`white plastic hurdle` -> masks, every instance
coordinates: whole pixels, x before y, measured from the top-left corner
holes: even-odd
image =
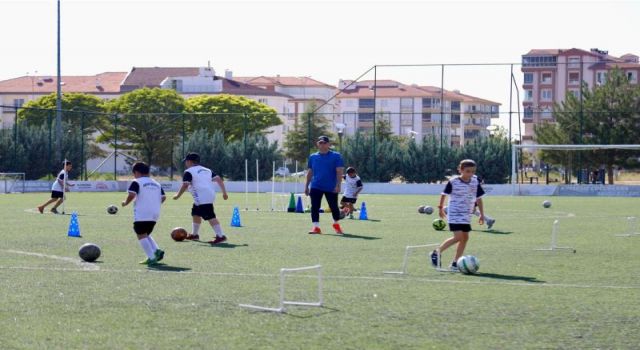
[[[273,308],[248,304],[238,304],[242,307],[258,311],[274,312],[281,313],[286,312],[286,306],[289,305],[313,307],[323,307],[323,302],[322,265],[315,265],[313,266],[294,268],[284,268],[280,269],[280,290],[279,305],[277,308]],[[295,301],[285,300],[285,278],[288,273],[295,272],[308,271],[311,270],[317,270],[318,286],[318,301],[316,302]]]
[[[638,221],[636,217],[627,217],[628,228],[628,232],[624,234],[618,234],[615,236],[620,237],[625,237],[640,236],[640,232],[638,229]]]
[[[431,243],[433,244],[406,246],[402,266],[400,271],[385,271],[382,273],[388,274],[392,274],[407,275],[408,263],[408,259],[412,251],[417,250],[423,248],[437,247],[441,244],[437,243]],[[443,268],[442,269],[441,265],[435,268],[436,271],[443,272],[453,272],[449,269]],[[441,264],[441,257],[439,256],[439,260]],[[431,263],[429,260],[428,264],[431,265]]]
[[[575,252],[576,254],[576,249],[572,247],[562,247],[557,245],[557,241],[558,231],[559,221],[555,220],[552,227],[551,238],[551,243],[549,248],[539,248],[534,250],[541,251],[545,251],[566,250],[572,250],[574,254]]]

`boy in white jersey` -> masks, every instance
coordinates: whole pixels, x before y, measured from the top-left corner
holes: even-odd
[[[449,180],[440,198],[439,211],[439,216],[443,219],[447,217],[450,229],[453,233],[453,237],[446,240],[435,250],[431,254],[431,259],[433,267],[440,267],[440,257],[442,252],[451,246],[457,243],[456,253],[450,268],[453,271],[458,271],[457,265],[457,261],[464,253],[471,229],[471,216],[475,209],[476,203],[479,211],[479,224],[484,224],[484,211],[482,199],[484,192],[478,179],[475,175],[476,168],[476,164],[473,160],[465,159],[460,162],[458,169],[460,175]],[[448,211],[446,216],[444,210],[444,200],[449,195]]]
[[[189,188],[194,200],[194,203],[191,211],[192,219],[192,232],[186,236],[188,240],[199,240],[199,230],[202,219],[207,220],[212,227],[216,235],[215,239],[208,243],[215,245],[225,242],[227,238],[223,233],[220,223],[215,214],[213,204],[215,200],[215,190],[213,182],[218,184],[223,193],[223,199],[227,201],[228,197],[224,183],[221,177],[217,175],[209,169],[200,165],[200,156],[196,153],[188,153],[184,160],[186,168],[183,177],[183,184],[178,193],[172,198],[175,200],[179,199],[182,194]]]
[[[135,179],[128,188],[128,197],[121,203],[123,208],[135,199],[134,206],[134,219],[133,228],[140,244],[148,259],[139,262],[149,266],[156,265],[164,256],[164,251],[160,249],[155,241],[151,236],[153,230],[156,223],[159,218],[161,205],[166,199],[165,194],[160,184],[149,177],[149,166],[142,162],[136,162],[132,168]]]
[[[350,215],[350,218],[353,219],[354,205],[356,203],[358,195],[363,189],[363,185],[361,180],[357,174],[356,169],[352,167],[348,167],[346,170],[346,174],[344,177],[345,183],[345,187],[344,191],[343,196],[340,203],[342,211],[345,215]]]
[[[57,207],[61,205],[64,201],[64,191],[68,192],[70,186],[74,186],[74,184],[68,182],[68,175],[72,168],[72,164],[71,161],[65,161],[63,169],[59,172],[55,182],[54,182],[52,186],[51,197],[48,201],[41,205],[37,207],[38,211],[43,214],[45,208],[51,203],[56,202],[52,208],[51,212],[58,215]]]

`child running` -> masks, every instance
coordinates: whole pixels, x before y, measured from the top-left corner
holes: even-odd
[[[345,183],[345,187],[342,199],[340,200],[341,209],[345,215],[349,215],[349,219],[353,219],[354,205],[356,203],[358,195],[363,189],[363,185],[361,180],[357,174],[356,168],[351,167],[346,168],[346,174],[344,177]]]

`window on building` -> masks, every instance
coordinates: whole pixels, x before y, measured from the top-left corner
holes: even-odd
[[[533,108],[530,106],[526,106],[524,110],[524,119],[533,119]]]
[[[543,107],[541,111],[541,118],[549,119],[552,117],[551,108],[549,107]]]
[[[423,98],[422,102],[423,104],[422,108],[440,108],[440,99],[438,98]]]
[[[375,100],[373,99],[359,99],[359,108],[374,108],[375,106]]]
[[[601,85],[605,84],[607,76],[607,72],[605,71],[599,71],[597,72],[596,73],[596,81],[597,85]]]
[[[423,124],[425,122],[431,122],[432,120],[431,113],[422,113],[422,120]]]
[[[14,107],[19,108],[23,106],[25,102],[25,100],[23,99],[14,99]]]
[[[580,66],[580,57],[569,57],[568,60],[568,68],[579,68]]]
[[[568,92],[576,98],[579,99],[580,97],[580,90],[576,89],[569,89]]]
[[[529,101],[533,100],[533,90],[529,89],[525,89],[527,90],[524,90],[524,101]]]
[[[387,107],[388,105],[388,100],[386,99],[381,99],[380,102],[380,106],[383,107]]]
[[[358,121],[361,122],[372,122],[374,118],[374,114],[372,113],[359,113],[358,116]]]
[[[266,98],[260,98],[259,97],[258,102],[264,104],[268,104],[268,99]]]
[[[460,124],[460,114],[452,114],[451,117],[451,123],[454,124]]]
[[[627,78],[630,83],[637,83],[637,72],[635,71],[627,71],[626,74]]]
[[[552,82],[552,74],[550,73],[542,73],[542,77],[541,82],[544,84],[551,84]]]
[[[578,72],[569,72],[568,76],[569,84],[579,84],[580,80],[580,73]]]
[[[461,102],[459,101],[451,101],[451,109],[454,110],[458,110],[458,111],[460,110]]]
[[[552,93],[551,89],[545,89],[541,90],[541,100],[547,101],[551,101],[552,99]]]
[[[401,126],[408,126],[412,127],[413,125],[413,114],[411,113],[401,113],[400,116]]]
[[[527,84],[532,84],[533,82],[533,73],[524,73],[524,83]]]
[[[401,108],[404,109],[413,109],[413,98],[401,98],[400,102],[401,104]]]

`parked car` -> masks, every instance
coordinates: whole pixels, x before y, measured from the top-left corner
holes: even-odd
[[[288,168],[286,167],[279,167],[275,172],[276,175],[281,177],[288,176],[291,174]]]

